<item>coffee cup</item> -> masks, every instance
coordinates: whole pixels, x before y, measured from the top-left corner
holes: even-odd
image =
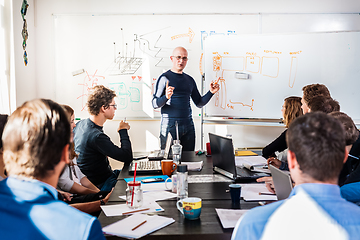
[[[211,155],[211,149],[210,142],[206,143],[206,145],[207,155]]]
[[[239,184],[231,184],[229,185],[231,198],[233,204],[238,204],[240,203],[241,189],[241,185]]]
[[[177,191],[177,175],[172,175],[171,178],[167,178],[165,181],[165,187],[167,190],[171,190],[174,193],[178,192]],[[170,182],[171,185],[169,187],[168,184]],[[168,181],[169,179],[170,181]]]
[[[177,207],[179,211],[183,214],[185,218],[191,220],[195,220],[199,218],[201,213],[202,203],[202,202],[201,198],[193,197],[188,197],[190,198],[185,198],[178,201],[177,203]]]
[[[163,175],[166,175],[170,177],[173,172],[174,172],[177,166],[174,162],[173,164],[173,160],[162,160],[161,162],[161,166]]]

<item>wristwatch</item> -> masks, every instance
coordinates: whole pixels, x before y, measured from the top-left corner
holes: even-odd
[[[100,205],[105,205],[105,201],[104,203],[103,199],[100,199]]]

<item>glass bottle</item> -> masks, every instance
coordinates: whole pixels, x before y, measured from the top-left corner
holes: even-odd
[[[172,150],[173,162],[177,164],[178,165],[180,164],[182,151],[182,145],[180,144],[180,140],[174,140],[173,142],[174,144],[172,146]]]
[[[188,197],[188,176],[187,165],[183,164],[179,164],[177,167],[177,198],[179,199],[183,199]]]
[[[126,190],[126,204],[131,208],[139,208],[143,203],[143,192],[141,188],[141,182],[139,181],[130,181],[129,183],[128,181],[128,186]]]

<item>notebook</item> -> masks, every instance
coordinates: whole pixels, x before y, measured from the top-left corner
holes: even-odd
[[[260,177],[269,176],[268,174],[264,173],[253,172],[245,168],[240,167],[236,167],[235,160],[234,150],[232,140],[231,138],[223,137],[215,134],[209,133],[210,144],[212,156],[213,164],[213,170],[223,175],[232,179],[236,182],[246,182],[253,181]]]
[[[284,171],[281,170],[277,168],[270,164],[269,166],[272,176],[276,194],[278,199],[278,200],[282,200],[288,198],[289,194],[291,193],[293,187],[291,178],[288,172]]]
[[[164,150],[157,150],[153,151],[148,155],[148,159],[151,160],[161,160],[165,159],[172,158],[171,154],[170,153],[171,146],[173,141],[172,136],[169,131],[167,138],[166,145]]]

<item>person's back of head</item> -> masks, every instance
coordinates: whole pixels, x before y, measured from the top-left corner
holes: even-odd
[[[299,116],[303,115],[301,107],[302,103],[301,102],[301,97],[293,96],[285,98],[284,103],[285,110],[284,111],[284,123],[286,127],[289,127],[290,123],[296,118]]]
[[[322,95],[318,95],[309,99],[309,101],[307,104],[311,112],[320,111],[326,113],[330,113],[336,111],[340,111],[340,106],[338,102],[330,97],[329,97]]]
[[[346,114],[342,112],[336,111],[328,114],[339,120],[343,127],[345,132],[345,136],[346,146],[352,145],[357,139],[359,136],[359,132],[355,124],[351,118]]]
[[[5,167],[9,175],[16,175],[25,177],[38,179],[47,177],[48,172],[54,169],[61,159],[63,149],[70,141],[70,124],[67,116],[63,108],[58,104],[51,100],[41,99],[36,99],[25,103],[14,111],[14,112],[9,118],[3,133],[4,151],[4,157]]]
[[[99,114],[101,107],[103,106],[106,108],[108,108],[112,101],[116,96],[115,91],[112,90],[102,85],[98,85],[93,88],[93,89],[89,96],[88,95],[87,107],[90,114],[95,116]]]
[[[290,126],[287,132],[287,142],[289,150],[295,154],[300,169],[302,173],[317,181],[324,182],[337,180],[340,172],[342,168],[345,157],[345,137],[344,130],[339,121],[333,117],[321,112],[312,112],[296,118]]]
[[[302,88],[303,93],[303,97],[306,103],[308,104],[310,99],[315,96],[322,95],[327,97],[331,97],[330,93],[328,89],[325,85],[321,84],[309,84],[311,85],[307,85]]]

